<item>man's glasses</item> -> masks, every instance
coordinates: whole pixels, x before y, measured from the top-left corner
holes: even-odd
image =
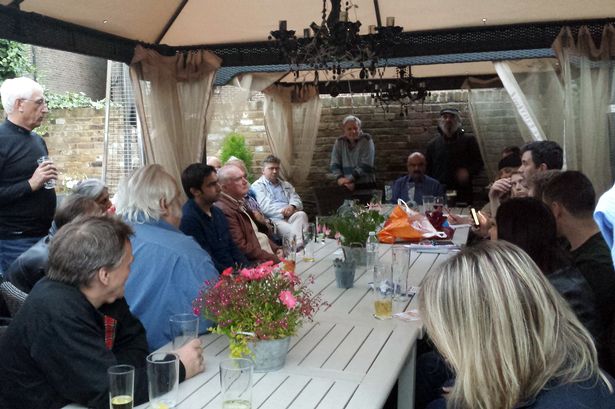
[[[21,100],[25,101],[29,101],[34,103],[38,106],[47,106],[47,101],[44,99],[43,98],[35,100],[28,99],[22,98]]]

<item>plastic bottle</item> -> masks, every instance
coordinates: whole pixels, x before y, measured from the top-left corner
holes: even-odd
[[[376,264],[377,259],[378,255],[378,240],[374,231],[371,231],[366,242],[365,250],[366,252],[366,266],[369,271],[373,271],[373,269]]]

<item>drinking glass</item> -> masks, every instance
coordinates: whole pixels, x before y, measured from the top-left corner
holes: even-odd
[[[47,189],[54,189],[56,186],[56,179],[48,179],[44,184],[44,188]],[[46,162],[54,163],[51,157],[44,155],[37,160],[37,164],[40,165]]]
[[[395,286],[394,293],[394,301],[405,301],[409,300],[408,292],[409,286],[408,278],[410,261],[410,250],[408,247],[400,245],[394,245],[391,250],[392,252],[392,273]]]
[[[423,195],[422,197],[423,205],[422,211],[423,215],[424,213],[433,211],[434,201],[434,196],[430,195]]]
[[[392,186],[391,184],[387,184],[384,186],[385,196],[385,200],[388,204],[392,199],[393,194],[392,190]]]
[[[177,350],[193,339],[198,338],[199,324],[199,317],[191,313],[173,314],[169,320],[172,339],[173,350]]]
[[[222,409],[250,409],[252,401],[252,381],[254,368],[254,364],[251,360],[243,358],[233,358],[224,360],[220,364],[220,379],[222,398]]]
[[[284,236],[283,241],[283,246],[285,257],[285,261],[284,266],[287,271],[295,273],[296,257],[297,248],[296,241],[296,236],[288,234],[288,235]]]
[[[372,190],[372,195],[370,200],[370,204],[374,206],[382,206],[382,201],[383,191],[381,190]]]
[[[316,229],[314,223],[309,223],[303,227],[303,243],[304,247],[303,251],[304,253],[303,257],[303,261],[310,262],[314,262],[315,260],[314,256],[315,246],[315,239]]]
[[[175,406],[177,402],[179,383],[179,358],[177,354],[166,352],[153,352],[147,358],[147,369],[148,383],[149,399],[152,409],[167,409]]]
[[[380,263],[374,267],[374,310],[375,308],[374,317],[383,320],[392,318],[392,301],[394,289],[394,284],[392,278],[391,264],[385,263]]]
[[[131,365],[116,365],[110,367],[107,372],[109,376],[109,405],[110,409],[133,409],[134,391],[134,382],[135,368]]]

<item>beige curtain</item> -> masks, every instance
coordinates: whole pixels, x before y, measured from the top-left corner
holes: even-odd
[[[202,161],[205,152],[206,118],[214,77],[221,64],[221,59],[209,51],[201,50],[179,53],[174,56],[163,56],[153,50],[137,46],[130,68],[136,103],[142,127],[145,156],[146,163],[155,163],[160,164],[179,181],[182,169],[191,163]]]
[[[598,195],[610,188],[613,183],[611,172],[609,141],[609,106],[615,78],[615,26],[605,24],[599,48],[594,42],[587,27],[581,27],[575,39],[568,27],[563,28],[553,45],[560,64],[564,98],[563,121],[563,144],[566,154],[568,168],[583,171],[592,181]]]
[[[280,158],[283,177],[295,184],[300,184],[307,178],[311,165],[321,112],[322,104],[317,90],[315,86],[292,87],[285,87],[273,85],[263,91],[266,96],[264,108],[265,114],[265,125],[268,141],[274,155]]]

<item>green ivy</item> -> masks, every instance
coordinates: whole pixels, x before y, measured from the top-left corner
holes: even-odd
[[[24,45],[20,43],[3,39],[0,39],[0,81],[3,81],[8,78],[13,78],[34,73],[35,69],[26,57],[26,49]]]

